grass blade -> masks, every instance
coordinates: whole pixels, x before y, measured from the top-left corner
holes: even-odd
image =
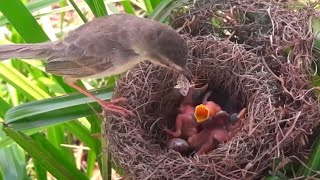
[[[47,171],[40,165],[42,164],[39,164],[37,160],[33,160],[35,172],[36,172],[37,179],[42,180],[47,180],[47,173],[46,175]]]
[[[13,139],[8,136],[4,136],[1,140],[0,138],[0,149],[4,148],[14,143]],[[31,129],[22,131],[21,132],[27,135],[31,135],[47,129],[49,127],[43,126],[45,127]],[[3,131],[1,130],[0,130],[1,133]],[[2,127],[1,125],[0,127]]]
[[[126,13],[131,14],[135,14],[135,10],[133,6],[132,5],[129,0],[124,0],[122,1],[121,2],[122,6],[123,6]]]
[[[40,88],[39,88],[32,82],[23,75],[9,64],[0,63],[0,77],[7,81],[8,82],[14,87],[26,96],[30,98],[32,100],[37,99],[41,99],[49,97],[49,95]]]
[[[320,169],[320,135],[319,135],[314,143],[313,148],[312,147],[313,151],[311,157],[309,159],[307,164],[308,168],[301,166],[300,172],[301,172],[300,174],[306,177],[309,177],[315,174],[314,170],[315,171],[319,171]]]
[[[26,166],[25,155],[22,149],[20,148],[15,144],[14,144],[10,146],[2,149],[0,149],[0,168],[2,172],[2,177],[5,179],[21,179],[25,180],[29,178],[28,177],[26,170]],[[5,134],[2,130],[2,125],[0,125],[0,136],[2,139],[5,135]]]
[[[0,108],[1,106],[0,111],[0,118],[4,118],[5,112],[7,112],[11,107],[5,100],[0,97]]]
[[[0,150],[0,167],[2,170],[4,179],[29,179],[26,170],[25,156],[23,151],[21,151],[17,145],[13,145]]]
[[[70,162],[73,166],[76,166],[75,161],[74,155],[72,151],[72,149],[60,146],[63,144],[67,144],[66,143],[63,124],[60,125],[47,128],[47,137],[50,142],[51,143],[62,153],[64,154],[65,158],[65,160]]]
[[[99,165],[100,171],[101,174],[103,179],[110,180],[109,177],[110,175],[111,177],[111,171],[106,171],[106,167],[104,163],[105,159],[105,153],[102,153],[102,145],[101,140],[102,142],[104,138],[100,139],[93,139],[93,140],[95,143],[94,152],[95,150],[96,155],[100,155],[99,156],[97,159]],[[100,122],[98,118],[88,118],[89,121],[91,125],[91,133],[94,134],[101,134],[102,131],[101,126],[101,120]]]
[[[46,126],[60,123],[65,122],[82,117],[85,117],[96,114],[96,112],[101,112],[101,107],[93,100],[79,93],[74,93],[67,96],[62,96],[31,102],[22,104],[11,109],[6,113],[5,118],[5,122],[9,124],[13,128],[17,130],[24,130]],[[112,88],[105,88],[103,89],[98,89],[91,92],[96,95],[96,96],[104,100],[108,100],[111,99],[112,93]]]
[[[47,41],[49,38],[40,26],[32,15],[20,0],[0,0],[0,10],[6,17],[21,36],[25,41],[30,43],[34,42],[38,42]]]
[[[148,18],[156,20],[163,23],[164,21],[165,23],[166,18],[170,15],[172,10],[178,7],[181,7],[187,4],[188,4],[189,0],[165,0],[161,1],[148,17]]]
[[[78,121],[70,121],[72,122],[65,123],[65,127],[66,127],[68,131],[72,133],[78,138],[86,145],[91,149],[94,149],[95,147],[95,143],[92,136],[91,135],[90,130],[83,125]]]
[[[74,1],[75,0],[69,0],[71,4],[74,8],[75,10],[78,14],[84,23],[88,22],[87,18],[85,16],[82,12],[78,7]]]
[[[146,7],[147,13],[150,14],[153,10],[152,3],[151,5],[151,0],[144,0],[144,3]]]
[[[87,164],[87,168],[86,166],[87,172],[87,177],[91,177],[93,173],[95,162],[96,156],[94,151],[92,150],[91,149],[88,153]]]
[[[39,1],[34,1],[28,2],[25,4],[26,8],[31,12],[34,12],[49,6],[62,0],[37,0]],[[9,22],[7,18],[6,17],[2,15],[1,17],[0,15],[0,26],[1,26]]]
[[[64,156],[49,142],[40,134],[35,134],[31,136],[34,138],[31,138],[22,133],[15,131],[11,128],[4,124],[3,130],[23,148],[29,154],[35,159],[46,169],[54,176],[58,179],[73,179],[75,176],[78,179],[84,180],[88,179],[75,167],[69,164],[69,162],[65,160]]]
[[[151,3],[151,4],[153,8],[153,9],[157,7],[158,5],[162,0],[152,0]]]
[[[103,0],[85,0],[85,1],[88,5],[95,17],[99,17],[104,16],[108,14]]]

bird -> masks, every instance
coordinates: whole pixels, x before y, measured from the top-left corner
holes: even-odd
[[[105,109],[120,113],[124,115],[134,115],[133,112],[117,105],[118,102],[124,102],[128,99],[124,98],[113,99],[109,102],[100,99],[92,94],[87,90],[76,84],[78,80],[90,78],[101,78],[124,73],[131,69],[140,62],[147,61],[177,72],[184,75],[190,80],[190,76],[186,69],[187,56],[188,52],[187,42],[171,27],[157,21],[132,15],[125,13],[119,13],[96,18],[88,22],[83,24],[69,33],[66,37],[61,40],[30,44],[9,44],[0,46],[0,61],[13,58],[30,59],[38,59],[45,62],[45,71],[49,73],[63,77],[64,82],[85,95],[93,99]]]
[[[212,101],[208,101],[208,99],[210,96],[212,92],[210,91],[206,93],[202,101],[202,103],[196,106],[194,112],[194,116],[197,122],[200,123],[207,121],[209,118],[213,117],[222,110],[220,106],[214,102]]]
[[[240,127],[246,112],[246,108],[244,108],[238,113],[234,113],[230,116],[227,112],[223,111],[219,111],[213,118],[206,121],[202,125],[202,127],[199,133],[194,134],[188,138],[187,142],[191,148],[195,149],[196,153],[199,155],[209,152],[217,147],[220,143],[224,143],[231,140],[236,134]]]
[[[196,86],[191,87],[186,96],[181,99],[179,109],[179,114],[176,116],[175,121],[175,131],[165,128],[164,131],[168,134],[176,138],[179,137],[183,139],[186,139],[194,134],[198,133],[198,124],[194,116],[195,107],[197,103],[202,101],[202,100],[206,94],[205,93],[208,88],[208,84],[203,85],[205,86],[199,87],[194,87]]]

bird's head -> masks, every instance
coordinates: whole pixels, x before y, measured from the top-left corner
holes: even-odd
[[[154,28],[149,35],[149,39],[150,39],[148,48],[150,53],[151,59],[154,63],[173,69],[183,74],[190,80],[190,75],[186,69],[188,50],[187,43],[176,31],[171,28],[167,26],[163,25],[158,28]]]

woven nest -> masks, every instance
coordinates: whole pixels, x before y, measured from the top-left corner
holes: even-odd
[[[313,49],[314,36],[310,27],[310,17],[318,16],[311,7],[295,10],[288,10],[287,4],[274,2],[270,3],[252,1],[243,1],[239,5],[236,0],[225,3],[220,1],[196,6],[190,6],[188,14],[173,18],[172,27],[178,29],[187,42],[189,50],[187,67],[193,75],[193,80],[197,83],[208,83],[211,90],[220,97],[226,98],[237,96],[237,106],[232,110],[236,111],[245,106],[247,111],[240,130],[231,141],[221,144],[215,149],[204,155],[185,156],[166,147],[167,135],[162,129],[170,125],[170,116],[176,112],[179,105],[179,97],[175,98],[171,94],[179,75],[147,62],[141,63],[121,77],[118,81],[114,96],[128,98],[128,103],[122,105],[129,109],[133,109],[138,116],[134,118],[126,118],[108,112],[105,116],[105,131],[109,146],[107,150],[112,154],[113,160],[124,168],[128,177],[133,179],[258,179],[262,177],[269,171],[275,171],[282,168],[285,163],[290,161],[303,162],[308,154],[314,132],[319,125],[320,109],[316,94],[316,89],[312,86],[311,81],[315,59]],[[217,103],[225,108],[229,108],[225,99],[219,99]],[[211,25],[212,20],[221,20],[219,27]],[[283,163],[276,164],[277,159]]]

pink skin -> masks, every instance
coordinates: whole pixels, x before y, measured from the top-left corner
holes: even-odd
[[[241,122],[244,116],[245,110],[246,109],[242,109],[238,116],[238,121],[234,124],[230,123],[227,118],[228,118],[227,114],[221,113],[220,114],[222,115],[217,115],[217,117],[210,120],[210,122],[206,124],[200,132],[188,138],[188,142],[190,146],[190,147],[195,149],[197,154],[199,155],[204,154],[209,152],[217,147],[219,143],[224,143],[231,140],[236,134],[237,130],[241,125]],[[225,126],[220,126],[223,125]]]
[[[207,106],[209,109],[210,116],[208,120],[200,124],[195,121],[194,116],[194,112],[195,108],[192,104],[193,101],[192,96],[193,91],[189,91],[188,95],[183,99],[180,108],[180,114],[176,118],[175,127],[175,131],[167,129],[164,129],[165,132],[170,135],[177,138],[182,138],[187,140],[190,147],[195,149],[197,154],[203,154],[208,152],[212,150],[217,147],[219,143],[223,143],[229,141],[236,135],[237,129],[241,126],[241,122],[244,116],[245,109],[241,110],[237,118],[239,120],[234,124],[231,123],[229,114],[221,110],[221,107],[212,101],[206,101],[211,93],[207,93],[203,99],[203,104]]]
[[[202,104],[206,106],[209,110],[209,115],[210,117],[214,117],[218,112],[222,110],[220,106],[212,101],[208,101],[208,99],[211,94],[211,92],[207,92],[202,101]]]
[[[198,125],[193,118],[193,114],[194,108],[191,106],[190,105],[186,105],[181,108],[182,112],[177,116],[175,126],[175,131],[173,131],[168,129],[164,129],[167,133],[174,137],[179,137],[187,139],[189,137],[197,133],[198,133]]]
[[[232,137],[232,135],[233,133],[221,128],[215,128],[210,130],[206,129],[202,130],[201,132],[192,136],[188,138],[188,142],[190,146],[190,147],[194,148],[199,155],[206,153],[216,148],[219,143],[223,143],[230,140]]]
[[[194,113],[195,107],[193,107],[194,98],[197,98],[197,94],[207,89],[209,85],[206,85],[200,88],[192,88],[188,93],[182,100],[180,107],[180,112],[176,118],[175,127],[175,131],[165,128],[164,131],[168,134],[174,137],[178,137],[186,139],[191,136],[197,133],[198,133],[198,125],[194,118]]]
[[[223,129],[216,128],[209,131],[210,130],[204,130],[197,134],[190,137],[189,136],[188,142],[190,146],[190,147],[195,148],[198,155],[199,155],[210,152],[212,150],[216,148],[219,143],[224,143],[232,139],[232,138],[235,134],[235,131],[230,131]]]

